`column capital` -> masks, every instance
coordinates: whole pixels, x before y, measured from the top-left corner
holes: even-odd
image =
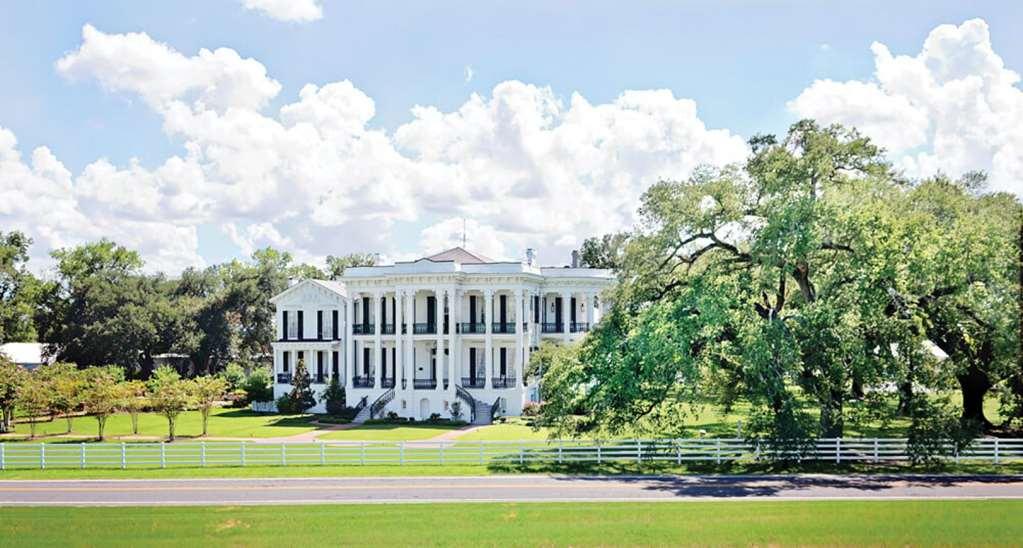
[[[485,298],[489,300],[490,298],[491,300],[494,294],[494,290],[493,289],[488,287],[483,289],[483,293]]]

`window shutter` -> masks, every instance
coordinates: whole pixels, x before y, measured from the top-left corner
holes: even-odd
[[[304,312],[300,310],[297,312],[298,324],[298,340],[304,340],[305,336],[304,335]]]
[[[323,311],[318,309],[317,314],[317,326],[316,339],[323,339]]]
[[[281,340],[288,340],[288,311],[283,311],[282,326],[282,335]]]
[[[290,352],[286,351],[282,353],[282,372],[286,373],[289,372],[290,368],[289,360],[290,356]]]
[[[339,319],[339,310],[332,310],[332,339],[336,340],[339,339],[339,325],[338,327]]]

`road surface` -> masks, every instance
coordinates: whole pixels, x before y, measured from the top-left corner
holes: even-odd
[[[240,479],[146,480],[104,480],[0,481],[0,505],[201,505],[494,501],[610,501],[735,500],[981,498],[1023,498],[1023,476],[922,476],[842,475],[746,476],[582,477],[531,475],[516,476]]]

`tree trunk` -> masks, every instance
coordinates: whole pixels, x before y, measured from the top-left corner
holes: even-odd
[[[899,384],[898,389],[899,400],[897,413],[901,416],[908,416],[911,410],[914,397],[913,386],[912,381],[907,381]]]
[[[982,427],[986,432],[994,426],[985,416],[983,406],[985,396],[992,386],[990,380],[986,374],[975,365],[971,365],[966,372],[957,375],[957,380],[960,385],[963,403],[961,422],[974,422]]]
[[[65,417],[67,424],[66,434],[70,434],[72,431],[72,417],[70,414],[66,414]]]
[[[172,442],[175,440],[175,422],[174,418],[168,417],[168,429],[169,433],[168,440]]]
[[[830,397],[825,401],[821,402],[820,413],[820,436],[824,438],[839,438],[843,436],[844,430],[843,407],[843,401],[842,394],[837,391],[830,391]]]

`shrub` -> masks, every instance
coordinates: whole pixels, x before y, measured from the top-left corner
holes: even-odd
[[[273,391],[269,372],[263,368],[254,369],[246,379],[242,387],[246,394],[247,401],[245,403],[256,401],[273,401]]]
[[[396,420],[399,418],[398,414],[394,411],[389,411],[386,416],[387,419],[392,420]]]
[[[333,376],[328,386],[324,391],[321,398],[325,405],[327,414],[334,416],[342,416],[346,408],[346,395],[344,387],[340,385],[337,376]]]
[[[230,362],[217,376],[223,379],[227,385],[227,389],[230,393],[243,387],[247,378],[246,376],[245,369],[239,364],[235,362]]]
[[[441,420],[441,417],[439,413],[432,413],[429,418],[428,420],[431,422],[437,422]]]
[[[276,400],[276,404],[278,412],[284,414],[296,414],[295,407],[292,399],[289,393],[284,393]]]
[[[522,415],[526,417],[536,417],[540,415],[541,409],[541,405],[536,402],[527,402],[523,407],[522,411]]]
[[[306,367],[304,360],[299,360],[296,365],[294,373],[292,377],[292,389],[290,393],[291,403],[291,414],[299,414],[304,413],[310,408],[316,405],[316,401],[315,396],[311,388],[311,380]]]
[[[450,412],[452,420],[458,421],[462,419],[462,415],[461,402],[456,401],[451,404],[450,408]]]

